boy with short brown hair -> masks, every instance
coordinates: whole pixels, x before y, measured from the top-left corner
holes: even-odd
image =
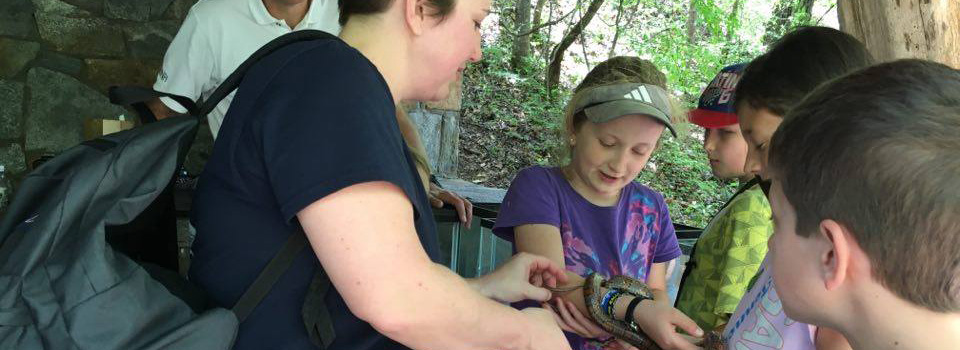
[[[768,169],[772,179],[771,200],[776,228],[770,245],[774,283],[787,315],[796,320],[840,330],[856,349],[943,349],[960,347],[960,150],[960,72],[940,64],[917,60],[899,60],[858,71],[819,88],[789,113],[772,139]]]

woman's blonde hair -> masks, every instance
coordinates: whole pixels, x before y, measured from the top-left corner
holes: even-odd
[[[639,83],[655,85],[667,90],[665,74],[658,69],[652,62],[633,56],[618,56],[609,59],[597,65],[588,73],[574,90],[570,101],[574,101],[579,98],[584,90],[598,86],[629,83]],[[570,138],[574,135],[586,119],[584,112],[576,113],[573,109],[573,104],[568,102],[564,114],[564,123],[561,131],[563,143],[562,153],[560,159],[568,161],[573,149]],[[671,108],[670,115],[673,120],[679,114],[679,106],[675,101],[671,101]]]

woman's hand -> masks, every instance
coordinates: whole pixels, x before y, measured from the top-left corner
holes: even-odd
[[[472,203],[466,199],[453,192],[441,188],[431,182],[428,191],[428,198],[432,206],[438,208],[442,208],[445,203],[453,205],[457,212],[462,225],[469,226],[472,221]]]
[[[503,302],[513,302],[530,299],[540,301],[545,301],[551,299],[552,293],[542,286],[553,287],[568,280],[564,270],[546,258],[537,255],[526,253],[519,253],[489,274],[471,280],[471,285],[482,294],[490,298]],[[534,275],[541,283],[532,283]]]

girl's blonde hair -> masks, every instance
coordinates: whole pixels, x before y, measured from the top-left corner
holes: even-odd
[[[574,90],[570,101],[576,101],[584,90],[598,86],[629,83],[639,83],[655,85],[667,90],[665,74],[658,69],[653,63],[635,56],[618,56],[609,59],[597,65],[588,73]],[[567,162],[572,152],[571,136],[576,134],[576,132],[586,119],[584,112],[574,113],[572,105],[569,101],[565,109],[563,127],[560,131],[564,147],[560,158]],[[675,101],[671,101],[671,119],[676,119],[679,111],[679,106]]]
[[[418,132],[415,128],[407,128],[401,127],[400,130],[408,150],[415,163],[421,181],[425,189],[429,189],[429,181],[431,173],[431,168],[429,163]],[[414,124],[409,115],[402,105],[396,105],[396,115],[398,120],[412,127]]]

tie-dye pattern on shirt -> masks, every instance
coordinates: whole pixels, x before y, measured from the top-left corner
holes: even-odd
[[[564,249],[565,262],[567,269],[584,277],[596,271],[606,276],[617,275],[626,275],[642,280],[646,280],[649,269],[652,265],[656,244],[659,240],[660,228],[659,214],[652,199],[640,192],[632,192],[628,207],[629,211],[621,236],[616,239],[619,247],[617,256],[603,264],[599,259],[600,254],[588,244],[587,240],[593,241],[593,237],[574,234],[570,224],[565,221],[560,228]]]
[[[620,246],[620,262],[622,273],[646,281],[649,268],[652,264],[654,254],[661,230],[659,214],[651,197],[645,196],[640,192],[633,192],[630,199],[628,220]]]

